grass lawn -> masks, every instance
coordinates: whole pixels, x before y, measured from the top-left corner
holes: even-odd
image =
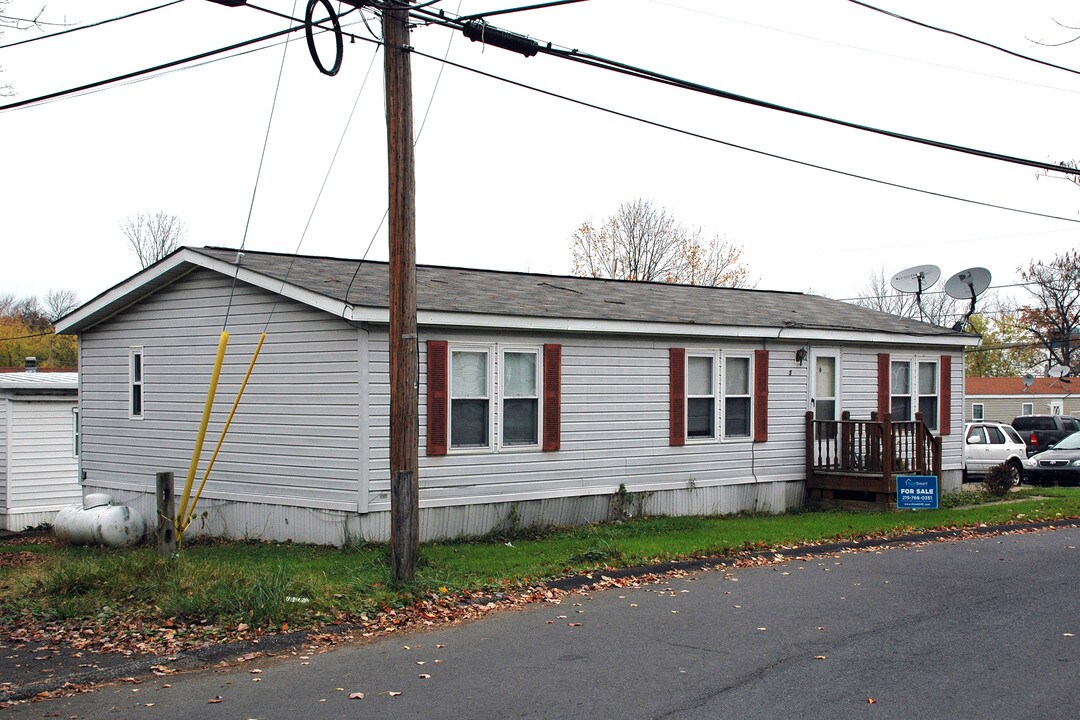
[[[945,507],[937,511],[907,512],[836,511],[714,517],[649,518],[579,528],[521,532],[517,536],[422,545],[416,581],[407,587],[391,587],[387,545],[372,544],[343,548],[272,543],[193,543],[174,561],[159,559],[152,547],[121,550],[59,546],[46,539],[0,544],[0,632],[35,624],[70,629],[136,627],[146,636],[168,626],[184,637],[223,637],[222,628],[280,630],[283,623],[292,630],[343,621],[370,621],[426,607],[455,608],[469,595],[519,592],[554,577],[586,571],[857,537],[901,534],[919,530],[1080,517],[1080,489],[1052,488],[1012,492],[1007,503],[987,503],[985,496],[969,492],[946,497]]]

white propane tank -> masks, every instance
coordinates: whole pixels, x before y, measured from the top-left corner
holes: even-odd
[[[146,531],[146,522],[140,513],[126,506],[120,505],[113,505],[111,496],[103,493],[93,493],[87,495],[82,505],[74,505],[64,508],[58,512],[53,521],[54,532],[59,540],[72,544],[90,544],[94,543],[111,547],[124,547],[134,545],[141,541]]]

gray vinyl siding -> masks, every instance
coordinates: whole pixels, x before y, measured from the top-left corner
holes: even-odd
[[[421,504],[425,506],[613,493],[623,483],[629,491],[656,490],[779,480],[802,480],[804,475],[804,414],[807,402],[807,367],[794,362],[795,344],[770,344],[769,441],[763,444],[740,439],[669,446],[669,348],[676,345],[690,352],[721,350],[750,356],[761,344],[724,340],[688,343],[682,340],[573,335],[556,336],[432,331],[421,335],[421,446],[426,438],[426,339],[441,339],[456,343],[497,343],[539,347],[545,343],[562,344],[561,450],[547,452],[537,449],[450,453],[446,456],[426,457],[421,447]],[[388,360],[385,332],[372,332],[370,347],[371,389],[371,510],[382,509],[388,503],[389,485],[387,434],[389,393],[385,380]]]
[[[204,493],[204,500],[242,500],[356,510],[360,484],[359,409],[360,387],[358,330],[339,318],[280,297],[245,284],[209,271],[199,269],[81,335],[82,466],[89,486],[152,490],[156,471],[174,471],[178,490],[184,486],[231,292],[227,329],[230,338],[195,485],[201,481],[267,319],[272,315],[267,338]],[[129,419],[129,353],[131,347],[142,347],[144,371],[142,419]]]
[[[5,397],[0,397],[0,510],[6,508],[7,498],[7,480],[9,432],[10,432],[9,423],[10,412],[9,407],[9,402]]]

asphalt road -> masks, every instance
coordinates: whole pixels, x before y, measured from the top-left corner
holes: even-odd
[[[290,656],[106,687],[89,694],[17,706],[0,712],[0,718],[368,718],[481,719],[532,718],[637,718],[687,720],[694,718],[826,718],[1075,719],[1080,712],[1080,528],[1064,529],[825,556],[762,567],[695,573],[658,585],[609,589],[589,595],[571,594],[560,604],[499,613],[478,622],[318,654]]]

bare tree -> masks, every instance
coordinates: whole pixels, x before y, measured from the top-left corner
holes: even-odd
[[[748,271],[741,263],[742,248],[717,236],[705,240],[700,229],[690,230],[683,226],[665,209],[639,198],[620,205],[617,211],[599,226],[586,222],[571,236],[572,272],[577,276],[737,287],[747,287],[749,282]]]
[[[65,315],[75,308],[78,304],[77,295],[75,291],[69,289],[47,290],[44,299],[44,306],[45,312],[51,323],[55,323],[59,318]]]
[[[134,217],[130,217],[121,223],[121,228],[132,249],[136,254],[143,269],[148,267],[166,256],[178,248],[186,238],[186,226],[174,215],[169,215],[161,210],[154,214],[142,213]]]
[[[1034,298],[1035,304],[1021,309],[1020,318],[1025,329],[1035,336],[1045,352],[1045,363],[1047,368],[1056,365],[1068,366],[1074,373],[1080,370],[1080,251],[1072,250],[1056,256],[1052,261],[1033,261],[1025,268],[1018,269],[1022,280],[1027,283],[1026,289]]]
[[[892,288],[883,268],[871,273],[867,283],[863,287],[854,303],[861,306],[903,317],[917,319],[944,327],[950,326],[964,316],[967,308],[964,304],[950,297],[940,290],[924,292],[921,297],[921,304],[915,294],[901,293]]]

